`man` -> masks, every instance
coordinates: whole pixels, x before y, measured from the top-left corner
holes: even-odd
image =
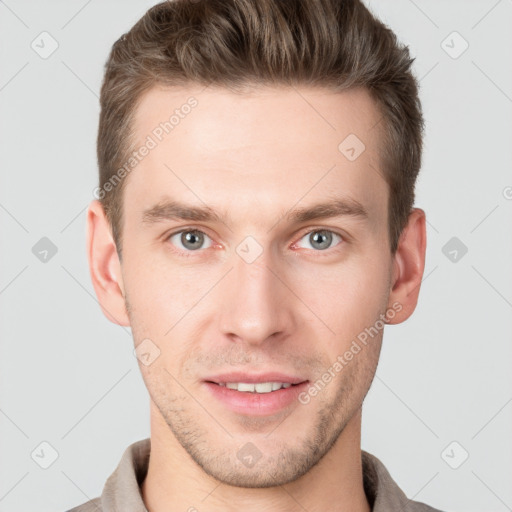
[[[421,165],[423,119],[408,51],[358,0],[179,0],[156,5],[112,47],[102,88],[98,148],[100,185],[88,211],[88,254],[93,284],[104,313],[112,321],[132,329],[139,365],[151,399],[151,438],[132,443],[100,496],[72,511],[294,511],[436,511],[428,505],[408,500],[379,459],[361,449],[361,407],[376,372],[385,325],[404,322],[416,307],[424,266],[426,240],[424,211],[413,207],[415,180]]]

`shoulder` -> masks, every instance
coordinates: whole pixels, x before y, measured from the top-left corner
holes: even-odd
[[[101,503],[101,496],[96,498],[88,501],[71,509],[67,510],[66,512],[102,512],[103,509]]]

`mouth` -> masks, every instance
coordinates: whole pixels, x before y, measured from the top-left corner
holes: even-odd
[[[233,373],[209,378],[203,381],[204,385],[220,404],[234,412],[240,414],[255,416],[261,416],[274,414],[284,409],[289,408],[298,403],[297,397],[307,386],[309,381],[303,378],[282,374],[267,374],[261,375]]]

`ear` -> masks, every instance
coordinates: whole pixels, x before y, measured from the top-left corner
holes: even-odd
[[[395,316],[387,321],[388,324],[398,324],[410,317],[416,307],[421,283],[424,271],[426,246],[426,226],[425,213],[422,209],[414,208],[409,216],[407,224],[401,234],[397,250],[393,259],[392,286],[388,303],[388,308],[397,303],[401,305],[401,309],[393,308],[396,312]]]
[[[107,217],[99,200],[94,200],[90,203],[87,213],[87,252],[92,283],[104,315],[112,322],[122,326],[130,326],[124,298],[125,292],[122,277],[121,266]]]

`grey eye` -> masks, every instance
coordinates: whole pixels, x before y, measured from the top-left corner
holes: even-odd
[[[211,241],[208,236],[204,233],[198,230],[185,230],[175,233],[168,238],[173,244],[178,246],[178,248],[183,249],[187,251],[195,251],[202,248],[206,248],[211,246]],[[210,240],[210,244],[205,247],[202,247],[206,240]]]
[[[335,236],[342,242],[342,237],[334,232],[327,230],[315,230],[305,235],[302,239],[306,239],[310,246],[305,248],[309,248],[316,249],[322,251],[326,249],[330,248],[332,242]]]

